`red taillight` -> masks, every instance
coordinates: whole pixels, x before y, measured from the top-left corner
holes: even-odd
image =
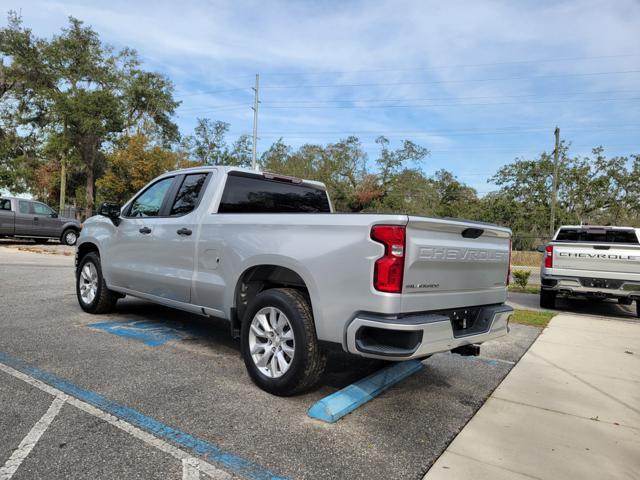
[[[508,286],[510,282],[511,268],[512,247],[512,238],[510,238],[509,241],[509,250],[508,267],[506,279],[506,285]]]
[[[401,293],[402,287],[404,264],[405,234],[405,226],[377,225],[372,227],[371,234],[371,238],[385,246],[384,256],[375,262],[373,283],[376,290],[391,293]]]
[[[545,250],[546,250],[545,254],[544,263],[545,268],[553,268],[553,245],[547,245]]]

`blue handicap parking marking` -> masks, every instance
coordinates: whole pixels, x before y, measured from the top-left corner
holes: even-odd
[[[154,346],[162,345],[170,341],[179,341],[183,340],[203,337],[207,335],[206,331],[200,328],[187,326],[173,322],[162,322],[150,320],[129,320],[123,321],[102,322],[91,324],[88,326],[116,335],[133,339],[142,342],[147,345]]]

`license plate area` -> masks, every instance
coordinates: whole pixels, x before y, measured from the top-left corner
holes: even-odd
[[[459,337],[481,333],[483,333],[489,330],[491,321],[491,316],[481,308],[463,308],[448,311],[447,313],[451,322],[454,337]]]
[[[622,281],[609,279],[582,277],[584,278],[580,278],[581,285],[585,287],[595,288],[612,289],[618,289],[621,287]]]

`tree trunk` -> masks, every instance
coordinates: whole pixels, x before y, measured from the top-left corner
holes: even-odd
[[[85,215],[85,219],[93,216],[95,193],[94,195],[95,185],[95,165],[97,150],[97,143],[92,139],[86,142],[82,150],[82,154],[86,169],[86,196]]]
[[[85,219],[93,216],[94,202],[94,162],[92,157],[90,164],[87,164],[86,192],[86,196]]]

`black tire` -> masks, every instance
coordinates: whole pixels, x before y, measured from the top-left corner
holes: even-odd
[[[114,292],[108,290],[101,269],[100,257],[96,252],[91,252],[83,256],[76,271],[76,290],[78,302],[83,310],[88,313],[97,314],[106,313],[113,310],[119,296]],[[96,274],[96,293],[90,301],[85,300],[81,293],[81,286],[85,281],[82,274],[85,267],[90,264],[94,266]]]
[[[49,239],[47,238],[33,238],[33,240],[35,243],[40,245],[48,243]]]
[[[640,317],[640,300],[638,299],[636,299],[636,315],[639,319]]]
[[[251,301],[246,310],[241,327],[241,341],[242,353],[247,370],[254,383],[262,389],[272,394],[280,396],[289,396],[301,393],[315,386],[322,375],[326,365],[326,356],[320,349],[316,335],[311,309],[307,300],[302,293],[294,289],[278,288],[266,290],[260,293]],[[288,368],[282,375],[276,378],[271,378],[261,371],[254,361],[249,346],[249,340],[251,325],[255,315],[262,309],[268,307],[275,307],[285,314],[290,324],[294,339],[294,352]]]
[[[547,309],[556,309],[556,296],[557,296],[556,292],[543,289],[541,289],[540,294],[540,307]]]
[[[621,305],[628,306],[632,304],[633,303],[633,299],[630,297],[621,297],[619,298],[618,299],[618,304]]]
[[[65,245],[72,246],[76,244],[77,242],[79,232],[73,228],[68,228],[63,231],[59,241]]]

